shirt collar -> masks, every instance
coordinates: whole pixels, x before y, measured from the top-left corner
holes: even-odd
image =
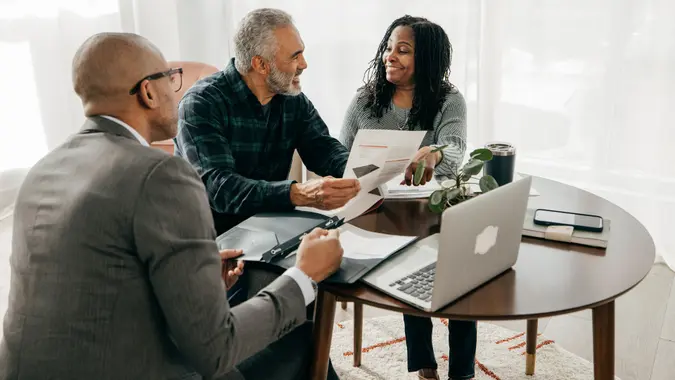
[[[130,132],[141,144],[145,146],[149,146],[149,143],[133,128],[124,122],[114,117],[106,115],[100,115],[100,117],[102,117],[114,122],[122,126]]]
[[[235,67],[235,58],[231,58],[229,63],[225,69],[225,76],[230,84],[232,91],[242,103],[253,105],[255,104],[259,107],[259,111],[262,112],[262,106],[257,98],[247,85],[242,76]],[[279,96],[280,95],[275,95],[272,100],[272,101]]]

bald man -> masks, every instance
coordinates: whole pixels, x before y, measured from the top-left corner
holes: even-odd
[[[106,33],[93,36],[80,47],[73,61],[73,86],[82,102],[87,119],[81,130],[31,168],[19,193],[14,218],[9,305],[4,323],[4,337],[0,345],[0,379],[217,379],[303,379],[307,374],[311,326],[306,321],[306,306],[313,301],[315,285],[339,268],[342,252],[336,232],[316,230],[303,240],[295,265],[251,299],[231,309],[225,293],[244,269],[231,260],[242,252],[231,250],[218,253],[208,199],[199,177],[186,161],[149,147],[149,143],[174,137],[176,130],[175,92],[181,88],[181,70],[170,68],[160,52],[148,40],[133,34]]]

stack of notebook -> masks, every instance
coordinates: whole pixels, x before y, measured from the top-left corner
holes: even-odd
[[[538,225],[533,223],[535,209],[529,209],[528,208],[523,227],[523,236],[545,239],[549,240],[564,241],[575,244],[601,248],[607,248],[610,231],[610,220],[603,219],[603,232],[592,232],[575,229],[571,232],[571,236],[565,237],[558,237],[559,234],[555,234],[547,233],[547,226]]]

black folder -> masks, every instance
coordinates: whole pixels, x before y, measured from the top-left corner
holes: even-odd
[[[293,211],[284,213],[261,213],[247,219],[230,230],[217,237],[216,241],[220,249],[232,248],[245,250],[243,260],[259,260],[264,253],[306,231],[310,231],[329,218],[323,215],[302,211]],[[353,283],[386,259],[355,259],[343,257],[340,269],[323,282],[330,283]],[[295,254],[273,263],[286,269],[292,267],[295,262]]]

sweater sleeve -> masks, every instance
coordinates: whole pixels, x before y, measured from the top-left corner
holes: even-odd
[[[466,119],[466,103],[460,92],[449,93],[446,100],[440,117],[440,121],[434,132],[435,136],[435,142],[434,147],[449,145],[442,151],[443,157],[440,163],[436,166],[435,173],[438,175],[446,176],[457,169],[462,163],[466,148],[466,136],[467,132]]]
[[[359,128],[357,120],[358,113],[365,111],[359,106],[358,101],[361,93],[359,90],[355,95],[349,105],[345,114],[341,131],[339,137],[339,141],[350,151]]]

